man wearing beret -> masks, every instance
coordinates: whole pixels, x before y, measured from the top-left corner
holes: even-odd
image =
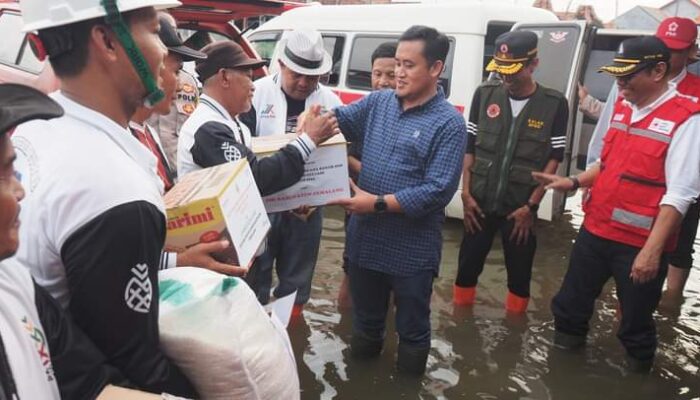
[[[687,65],[697,61],[698,47],[696,43],[697,35],[697,28],[694,21],[688,18],[676,17],[669,17],[662,21],[655,34],[670,50],[671,57],[669,61],[669,84],[674,85],[680,94],[685,96],[695,102],[700,102],[700,77],[687,71]],[[677,248],[669,257],[669,263],[666,293],[664,297],[672,304],[681,304],[683,297],[683,291],[693,264],[693,247],[700,217],[700,204],[696,201],[689,208],[683,220]],[[610,127],[611,119],[615,102],[620,96],[616,86],[613,86],[600,119],[595,129],[589,145],[587,160],[588,165],[595,164],[600,157],[603,144],[603,137]]]
[[[482,271],[496,233],[500,232],[505,256],[508,284],[508,291],[505,307],[509,313],[525,313],[529,302],[531,274],[536,247],[533,225],[544,190],[531,176],[532,171],[555,172],[564,155],[568,114],[568,104],[561,93],[543,86],[534,80],[533,74],[538,65],[536,34],[527,30],[503,33],[496,41],[494,58],[487,67],[487,71],[494,72],[502,79],[485,82],[474,93],[468,124],[468,139],[463,170],[463,189],[462,194],[465,234],[460,248],[458,273],[453,291],[453,300],[456,305],[470,305],[474,303],[478,278]]]
[[[566,191],[590,186],[590,193],[584,203],[585,218],[571,254],[569,267],[560,290],[551,302],[555,321],[555,345],[566,348],[576,348],[584,345],[596,299],[611,276],[615,282],[622,316],[617,336],[626,349],[629,368],[634,371],[648,371],[652,365],[657,343],[653,313],[659,301],[668,263],[668,253],[675,248],[678,237],[678,228],[688,208],[700,192],[700,115],[700,106],[678,92],[675,86],[669,84],[669,50],[657,36],[623,40],[612,63],[600,70],[614,76],[621,98],[615,103],[609,129],[605,137],[600,161],[577,176],[567,178],[546,174],[534,174],[549,188]]]

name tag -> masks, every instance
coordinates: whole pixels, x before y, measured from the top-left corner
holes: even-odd
[[[618,122],[623,120],[624,118],[624,114],[615,114],[613,117],[613,121],[614,121]]]
[[[544,125],[544,121],[541,121],[533,119],[528,119],[528,127],[531,128],[538,129],[542,129]]]
[[[654,118],[651,123],[648,129],[655,132],[667,135],[670,135],[672,131],[675,126],[675,123],[671,121],[665,120],[658,118]]]

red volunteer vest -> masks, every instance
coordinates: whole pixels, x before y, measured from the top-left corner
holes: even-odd
[[[684,79],[678,84],[676,88],[679,93],[683,96],[688,98],[696,103],[700,103],[700,77],[694,74],[688,73]]]
[[[646,241],[660,209],[659,203],[666,191],[665,162],[668,149],[677,128],[691,116],[700,112],[700,106],[684,97],[677,96],[660,105],[643,119],[635,123],[631,123],[632,109],[621,100],[617,100],[609,129],[605,136],[601,159],[601,171],[590,191],[590,195],[584,207],[585,214],[584,227],[595,235],[618,242],[641,248]],[[666,243],[667,252],[675,249],[677,238],[677,234]]]

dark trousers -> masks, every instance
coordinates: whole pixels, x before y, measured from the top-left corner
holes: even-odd
[[[594,310],[594,303],[606,282],[612,277],[616,284],[617,294],[622,316],[617,336],[631,357],[641,360],[653,359],[657,344],[656,332],[653,315],[659,301],[668,266],[666,254],[662,257],[657,277],[651,281],[643,284],[634,284],[630,277],[632,265],[640,249],[596,236],[582,227],[572,250],[569,267],[565,276],[560,290],[552,301],[552,310],[554,317],[556,330],[569,335],[585,336],[589,329],[588,323]]]
[[[486,258],[491,249],[495,234],[500,231],[506,266],[509,291],[520,297],[530,297],[530,283],[534,257],[536,249],[536,238],[532,229],[526,243],[519,245],[509,238],[514,226],[514,221],[505,219],[506,217],[488,216],[481,221],[482,230],[472,234],[465,233],[460,247],[458,271],[455,285],[462,287],[473,287],[477,285],[478,279],[483,270]]]
[[[392,275],[356,266],[350,265],[349,270],[350,288],[353,304],[353,332],[361,334],[369,339],[380,340],[384,338],[385,326],[391,291],[394,293],[394,301],[396,308],[396,326],[399,336],[400,342],[406,345],[423,348],[430,346],[431,331],[430,324],[430,302],[434,272],[427,270],[412,276],[406,277]]]
[[[687,269],[691,269],[693,264],[694,243],[697,232],[700,219],[700,203],[697,201],[689,207],[683,220],[681,226],[676,250],[669,255],[669,263],[678,268]]]

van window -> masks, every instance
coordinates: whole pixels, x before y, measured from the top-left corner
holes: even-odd
[[[15,65],[20,48],[23,44],[25,35],[21,31],[23,24],[21,17],[17,14],[2,13],[0,16],[0,35],[3,39],[3,44],[0,48],[0,62],[6,64]]]
[[[341,35],[336,35],[322,34],[324,43],[325,50],[332,56],[332,69],[326,85],[331,86],[335,86],[339,85],[342,60],[342,56],[345,42],[345,37]]]
[[[371,55],[380,44],[387,42],[394,42],[398,41],[399,36],[384,36],[380,37],[376,36],[369,37],[366,36],[362,37],[356,37],[354,41],[350,56],[347,76],[346,85],[351,88],[371,91]]]
[[[353,42],[346,81],[346,85],[350,88],[371,91],[371,55],[378,46],[383,43],[389,41],[398,41],[399,36],[356,36]],[[454,38],[450,38],[450,46],[447,57],[444,70],[440,77],[439,83],[443,88],[446,97],[449,97],[454,54],[455,42]]]
[[[543,85],[561,92],[566,93],[567,88],[571,72],[571,67],[577,48],[578,40],[581,33],[579,26],[556,26],[544,27],[539,26],[530,28],[526,26],[520,29],[534,31],[538,36],[538,57],[540,61],[533,77]]]
[[[281,31],[268,31],[264,32],[253,33],[248,39],[252,46],[261,58],[269,62],[271,60],[274,53],[275,47],[281,36]]]

